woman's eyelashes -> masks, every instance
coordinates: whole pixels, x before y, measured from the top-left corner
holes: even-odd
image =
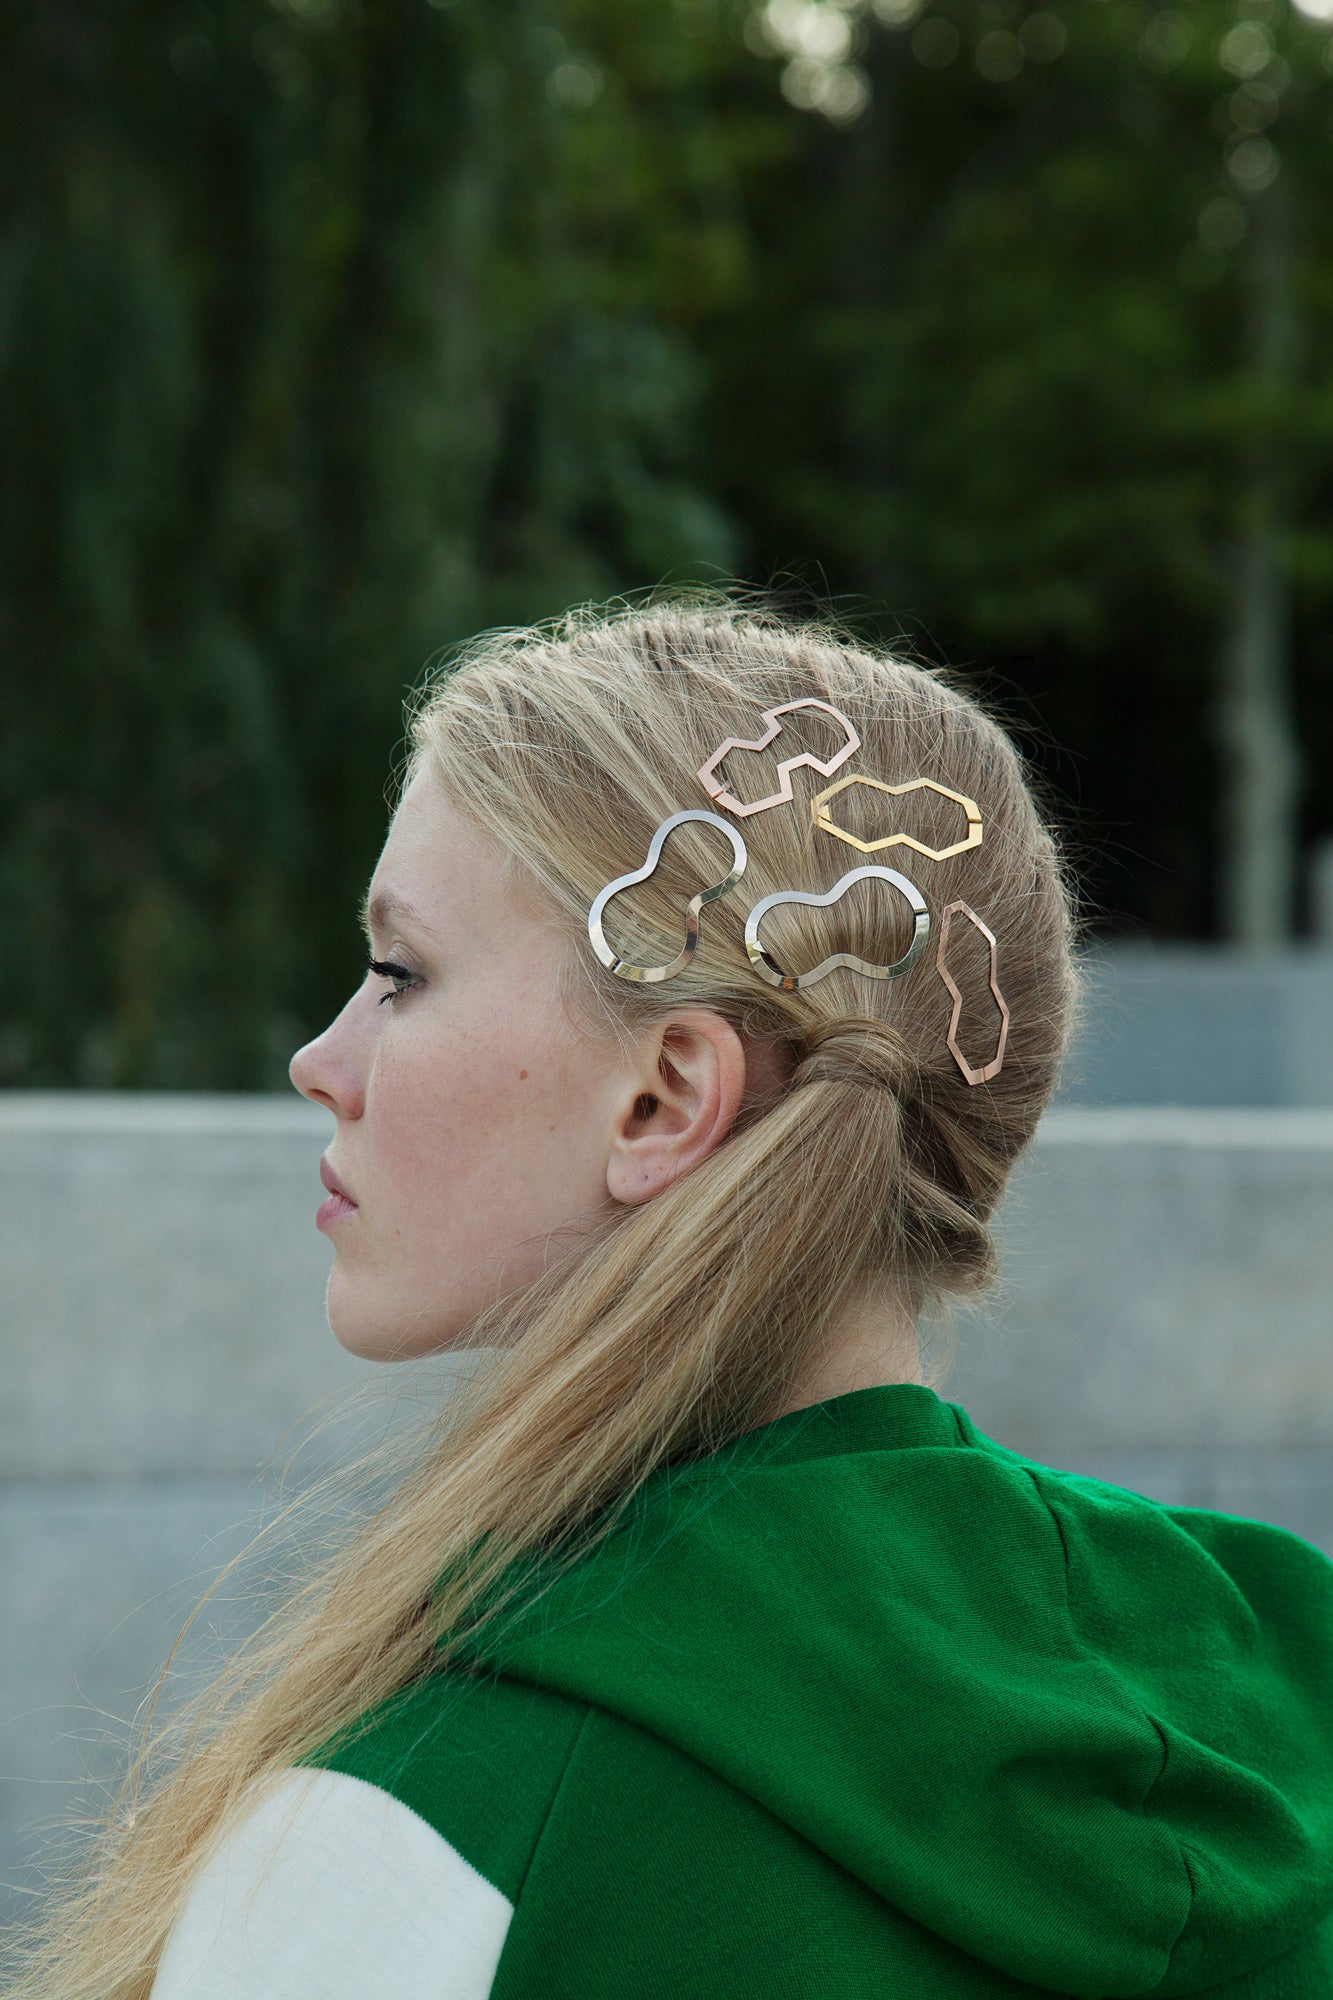
[[[391,960],[377,960],[373,956],[367,959],[366,968],[370,973],[397,981],[401,980],[408,983],[383,995],[379,1004],[392,1003],[404,997],[418,981],[418,976],[405,967]]]

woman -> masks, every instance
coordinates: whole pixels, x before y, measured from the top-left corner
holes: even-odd
[[[407,1478],[214,1695],[169,1779],[134,1807],[24,1995],[167,2000],[789,1996],[1216,1993],[1256,2000],[1333,1994],[1333,1564],[1282,1529],[1157,1502],[1030,1462],[989,1439],[926,1378],[916,1332],[923,1310],[984,1286],[993,1266],[987,1220],[1052,1091],[1074,1004],[1068,895],[1057,854],[1006,735],[940,676],[727,601],[575,614],[556,628],[486,636],[417,700],[405,783],[368,893],[369,970],[335,1021],[292,1059],[293,1084],[337,1120],[323,1163],[331,1328],[354,1353],[387,1361],[469,1347],[480,1359]]]

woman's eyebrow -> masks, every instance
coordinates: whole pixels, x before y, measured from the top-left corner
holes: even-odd
[[[438,935],[422,918],[412,905],[393,891],[379,891],[372,897],[367,893],[362,899],[358,912],[359,925],[368,940],[374,931],[385,929],[395,918],[415,925],[433,938]]]

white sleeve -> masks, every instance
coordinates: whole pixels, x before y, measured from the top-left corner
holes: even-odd
[[[164,1948],[149,2000],[418,2000],[487,2000],[513,1912],[511,1902],[421,1817],[376,1786],[342,1773],[295,1768],[252,1810],[230,1828],[204,1862]]]

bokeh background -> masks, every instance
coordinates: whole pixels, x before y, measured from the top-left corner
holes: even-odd
[[[382,842],[406,696],[440,652],[473,632],[660,583],[737,579],[972,676],[1034,761],[1082,876],[1089,1014],[1061,1092],[1002,1217],[1005,1289],[964,1332],[950,1394],[1010,1446],[1175,1503],[1253,1514],[1333,1548],[1333,391],[1333,0],[116,0],[33,0],[9,11],[0,74],[0,953],[0,1566],[8,1655],[0,1670],[0,1874],[21,1900],[35,1851],[153,1678],[188,1607],[271,1501],[274,1449],[319,1397],[366,1378],[322,1321],[327,1247],[310,1226],[328,1117],[291,1095],[286,1064],[363,976],[355,909]],[[223,1593],[180,1659],[252,1615]]]
[[[404,693],[433,654],[481,626],[546,616],[581,598],[720,573],[828,596],[867,633],[977,673],[1053,782],[1078,842],[1095,936],[1272,946],[1333,928],[1329,863],[1333,698],[1326,641],[1333,602],[1333,3],[1067,0],[447,0],[146,0],[114,7],[33,0],[0,68],[8,184],[0,304],[4,408],[0,931],[20,953],[0,1003],[0,1085],[229,1090],[282,1087],[289,1053],[336,1009],[359,965],[352,909],[378,851]]]

